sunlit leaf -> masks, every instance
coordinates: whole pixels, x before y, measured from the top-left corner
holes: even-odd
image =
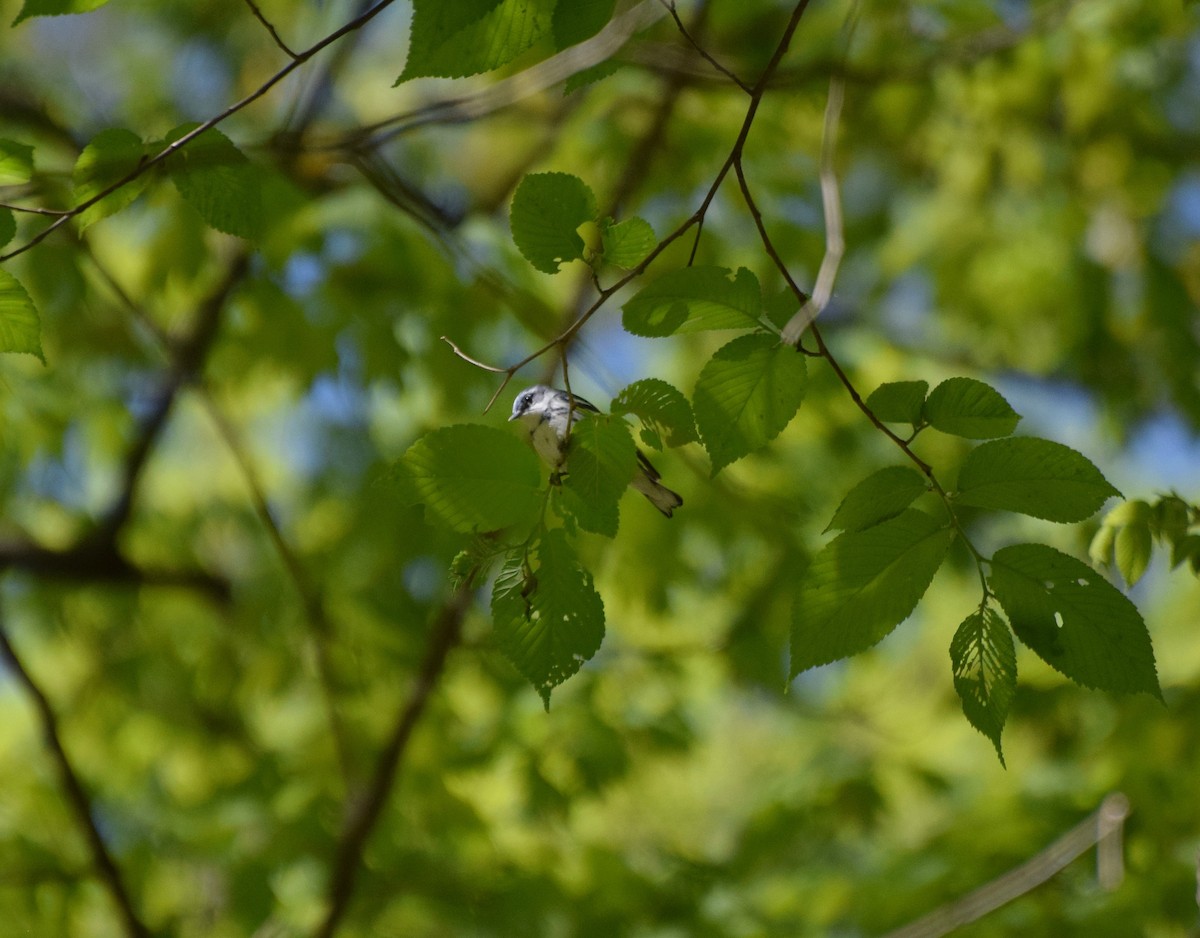
[[[445,427],[431,432],[414,442],[395,465],[393,474],[407,502],[424,504],[434,519],[458,531],[469,532],[498,530],[533,517],[539,503],[541,488],[541,472],[534,452],[513,435],[488,426],[465,424]]]
[[[16,141],[5,139],[0,139],[0,186],[9,185],[19,185],[27,182],[31,179],[33,171],[33,147]]]
[[[636,267],[656,247],[657,239],[653,229],[647,221],[635,216],[602,229],[603,256],[606,261],[618,267],[627,268]]]
[[[396,83],[424,76],[451,78],[468,76],[492,70],[511,61],[531,46],[540,37],[550,32],[556,0],[414,0],[409,50],[405,68]]]
[[[255,239],[260,235],[263,225],[260,176],[255,168],[224,134],[214,128],[207,130],[181,148],[167,160],[169,175],[185,201],[197,210],[206,223],[219,231],[248,239]],[[168,143],[178,140],[195,129],[195,124],[185,124],[175,129],[167,138]]]
[[[1133,603],[1088,565],[1043,544],[1021,544],[1001,549],[992,559],[989,583],[1019,638],[1051,666],[1080,685],[1118,692],[1145,692],[1161,699],[1153,652],[1145,624]]]
[[[0,352],[20,352],[32,354],[45,363],[40,341],[40,324],[37,310],[31,298],[16,278],[0,269]]]
[[[1016,687],[1017,669],[1014,643],[1008,625],[996,611],[988,606],[975,611],[961,623],[952,640],[950,647],[954,686],[960,698],[964,714],[970,723],[992,741],[1002,765],[1004,760],[1001,744],[1001,735]]]
[[[844,533],[833,540],[815,556],[802,577],[794,606],[791,645],[791,675],[844,658],[872,647],[909,616],[928,587],[954,537],[954,531],[921,512],[911,509],[864,531]]]
[[[881,385],[867,397],[865,403],[880,420],[891,423],[905,423],[916,424],[920,422],[922,408],[928,388],[928,383],[922,380],[916,381],[891,382]]]
[[[664,380],[653,378],[638,380],[625,388],[612,400],[611,409],[613,414],[633,414],[645,422],[662,428],[666,435],[666,445],[673,447],[696,441],[698,437],[690,404],[681,392]]]
[[[610,536],[616,535],[618,514],[617,505],[634,474],[636,463],[636,449],[627,424],[623,420],[602,415],[587,414],[572,427],[563,483],[565,489],[577,497],[569,504],[575,519],[583,529]]]
[[[762,310],[762,296],[759,282],[751,271],[741,267],[734,275],[726,268],[706,266],[684,267],[664,275],[642,289],[623,305],[623,323],[626,330],[636,335],[651,337],[708,330],[757,328]]]
[[[996,390],[983,382],[965,377],[947,379],[932,390],[924,404],[923,415],[930,426],[947,433],[972,439],[988,439],[1011,435],[1021,418]]]
[[[1120,494],[1085,456],[1066,446],[1052,441],[1023,437],[990,441],[977,446],[967,457],[959,474],[956,500],[962,504],[991,509],[1013,511],[1056,522],[1075,522],[1084,520],[1099,510],[1108,497]]]
[[[514,241],[521,252],[535,268],[546,273],[557,273],[561,263],[584,258],[585,245],[577,230],[584,223],[594,219],[596,212],[595,198],[586,184],[576,176],[563,173],[539,173],[525,176],[514,193],[510,217]]]
[[[739,337],[721,348],[702,369],[693,395],[694,409],[698,430],[711,459],[713,476],[727,465],[760,448],[778,435],[795,415],[805,395],[807,383],[807,368],[804,357],[793,348],[780,345],[776,337],[764,332]]]
[[[905,509],[917,498],[929,490],[929,481],[910,467],[894,466],[880,469],[857,484],[847,495],[838,507],[826,531],[833,529],[851,531],[864,529],[896,515]]]
[[[146,147],[137,135],[125,129],[116,128],[99,132],[85,147],[76,162],[73,173],[74,194],[76,205],[89,201],[113,184],[119,182],[133,170],[146,155]],[[143,191],[150,178],[144,172],[80,214],[80,226],[85,227],[126,207]]]
[[[604,635],[604,603],[592,584],[592,575],[580,564],[562,529],[551,529],[531,548],[529,556],[519,549],[510,553],[496,579],[492,591],[491,607],[496,644],[519,672],[535,687],[548,709],[551,690],[577,672],[599,649]]]

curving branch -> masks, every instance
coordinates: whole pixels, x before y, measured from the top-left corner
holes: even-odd
[[[408,696],[400,708],[387,741],[377,760],[374,772],[365,791],[347,802],[344,828],[337,844],[328,887],[326,914],[314,933],[314,938],[332,938],[349,908],[361,867],[364,849],[380,818],[393,789],[407,745],[444,670],[448,654],[460,644],[462,623],[472,602],[474,581],[481,569],[476,567],[440,610],[433,625],[425,656]]]
[[[302,52],[294,54],[290,61],[254,90],[168,145],[157,153],[143,160],[131,171],[58,217],[55,221],[6,254],[0,255],[0,263],[13,258],[31,249],[72,219],[111,194],[138,178],[207,131],[266,95],[276,85],[310,59],[341,38],[363,27],[394,2],[394,0],[380,0],[376,4]]]
[[[47,697],[18,655],[8,636],[3,618],[0,614],[0,658],[22,687],[36,710],[46,745],[58,771],[67,803],[89,847],[96,872],[117,907],[125,934],[131,938],[149,938],[151,933],[136,911],[121,872],[107,846],[96,822],[91,799],[70,759],[62,742],[57,715]]]

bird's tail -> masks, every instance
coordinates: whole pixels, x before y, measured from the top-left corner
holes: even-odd
[[[670,519],[674,510],[683,504],[682,497],[659,482],[659,473],[639,450],[638,455],[639,468],[631,483],[632,487],[644,495],[661,513]]]

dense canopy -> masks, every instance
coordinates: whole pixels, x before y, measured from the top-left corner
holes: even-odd
[[[992,882],[965,934],[1190,935],[1195,929],[1200,755],[1200,8],[1174,0],[821,0],[418,0],[0,1],[0,589],[0,931],[29,936],[710,936],[944,934],[966,907],[917,921]],[[544,466],[507,419],[519,390],[542,382],[568,388],[604,412],[576,412],[560,465]],[[684,501],[668,520],[626,485],[647,470],[638,449]]]

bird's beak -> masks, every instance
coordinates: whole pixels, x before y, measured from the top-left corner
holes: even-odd
[[[514,412],[508,419],[509,422],[519,418],[523,414]]]

